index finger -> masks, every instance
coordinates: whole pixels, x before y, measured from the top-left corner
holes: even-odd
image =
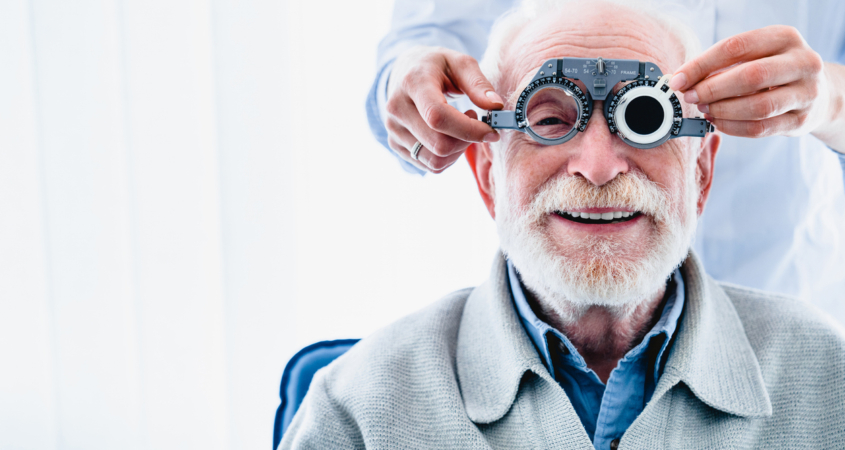
[[[793,27],[775,25],[738,34],[720,41],[698,56],[687,62],[677,69],[669,84],[671,89],[682,92],[706,78],[714,72],[724,69],[740,62],[749,61],[777,54],[782,50],[802,39],[799,32]]]
[[[482,142],[487,135],[495,132],[490,126],[481,121],[468,117],[447,103],[444,94],[435,86],[423,83],[413,88],[410,96],[421,116],[428,126],[441,133],[468,142]]]

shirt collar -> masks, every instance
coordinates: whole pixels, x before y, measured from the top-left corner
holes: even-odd
[[[539,318],[530,306],[524,293],[518,273],[510,260],[506,260],[509,284],[515,306],[520,319],[546,367],[550,373],[554,373],[552,369],[551,347],[548,338],[548,333],[553,333],[566,348],[570,363],[581,370],[588,371],[586,362],[568,338],[560,332]],[[626,354],[625,358],[636,358],[644,353],[652,338],[662,334],[666,334],[658,353],[654,370],[654,380],[658,379],[661,359],[664,352],[669,345],[682,312],[684,303],[684,284],[680,270],[676,269],[673,273],[669,283],[665,302],[659,320],[645,336],[640,343]]]
[[[669,348],[666,366],[651,401],[656,401],[678,383],[684,382],[698,399],[711,407],[743,417],[771,416],[772,408],[759,365],[734,306],[721,287],[705,274],[697,257],[692,252],[680,269],[686,288],[685,304],[674,344]],[[540,358],[514,307],[509,287],[507,266],[503,255],[498,253],[489,279],[471,292],[465,304],[457,334],[456,369],[462,397],[469,418],[477,423],[489,423],[501,419],[514,402],[524,375],[530,372],[556,385]],[[570,410],[574,426],[581,427],[576,415]],[[559,401],[568,402],[564,393]]]

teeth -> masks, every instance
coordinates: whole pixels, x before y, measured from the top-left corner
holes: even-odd
[[[563,214],[578,218],[594,220],[598,220],[613,221],[614,219],[627,218],[633,216],[636,212],[625,212],[619,211],[603,213],[595,213],[577,212],[563,211]],[[616,222],[610,222],[613,223],[618,223]]]

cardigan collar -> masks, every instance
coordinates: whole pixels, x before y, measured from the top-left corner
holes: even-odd
[[[722,411],[744,417],[770,416],[772,408],[759,365],[738,315],[730,300],[721,288],[705,274],[698,258],[692,252],[681,268],[686,285],[686,306],[662,376],[656,388],[652,402],[682,381],[703,403]],[[472,291],[465,305],[458,334],[456,355],[457,373],[467,414],[476,423],[487,424],[503,418],[515,400],[523,377],[529,371],[554,383],[553,379],[541,361],[522,325],[514,308],[509,288],[506,264],[502,253],[497,253],[488,281]]]

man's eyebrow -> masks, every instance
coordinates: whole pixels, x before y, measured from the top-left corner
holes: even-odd
[[[625,81],[621,81],[612,87],[612,91],[614,94],[620,90],[624,87],[636,81],[637,80],[627,80]]]
[[[515,105],[516,101],[521,93],[524,89],[525,88],[521,89],[517,88],[518,89],[513,90],[507,100],[507,105]]]
[[[516,89],[511,92],[507,99],[507,105],[515,105],[516,101],[520,95],[524,90],[533,76],[532,72],[530,72],[523,77],[517,85]]]

